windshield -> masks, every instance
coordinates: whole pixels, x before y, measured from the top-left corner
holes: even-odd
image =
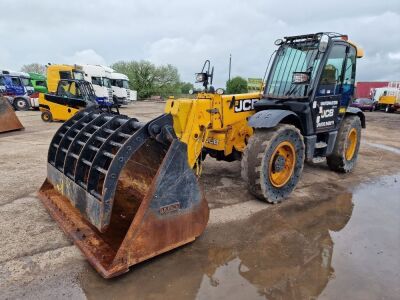
[[[78,80],[82,80],[84,79],[83,72],[79,71],[73,71],[73,78]]]
[[[308,87],[314,79],[319,65],[321,56],[318,50],[318,42],[314,41],[308,41],[306,42],[287,44],[283,45],[278,49],[274,63],[268,78],[265,91],[266,97],[291,97],[296,98],[308,96]],[[293,72],[309,72],[310,80],[308,84],[292,84]]]
[[[41,80],[37,80],[36,82],[36,86],[38,86],[47,87],[47,86],[46,82]]]
[[[102,78],[103,80],[103,85],[108,88],[111,88],[111,82],[109,78],[104,77]]]
[[[122,80],[122,87],[126,89],[129,89],[129,82],[126,80]]]
[[[31,82],[30,82],[29,78],[23,77],[21,77],[21,80],[24,86],[31,86]]]

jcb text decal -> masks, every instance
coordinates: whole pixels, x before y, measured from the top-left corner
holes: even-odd
[[[243,100],[237,100],[235,103],[234,109],[235,113],[243,112],[248,111],[254,110],[254,104],[259,100],[257,99],[245,99]]]

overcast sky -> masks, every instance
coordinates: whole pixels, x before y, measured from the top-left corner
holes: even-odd
[[[17,0],[0,0],[1,13],[0,22],[0,68],[19,70],[22,65],[34,62],[43,63],[88,63],[109,65],[119,60],[149,60],[157,64],[172,64],[178,67],[182,80],[193,82],[194,73],[200,70],[204,59],[210,59],[215,68],[215,87],[223,86],[228,76],[229,53],[233,54],[232,75],[240,75],[244,77],[262,77],[269,56],[275,48],[273,42],[282,36],[327,31],[333,31],[348,34],[351,40],[364,48],[366,55],[358,63],[357,80],[400,80],[400,0],[366,0],[362,1],[346,0],[325,1],[317,0],[308,1],[288,0],[273,1],[263,0],[217,0],[211,1],[167,0],[139,0],[125,1],[99,0],[93,1]]]

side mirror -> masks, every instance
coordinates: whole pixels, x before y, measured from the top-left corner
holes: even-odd
[[[310,83],[310,79],[311,75],[310,72],[293,72],[292,80],[292,84],[308,84]]]
[[[323,34],[320,39],[319,46],[318,45],[318,50],[323,53],[324,52],[325,52],[328,46],[329,40],[329,36],[325,34]]]

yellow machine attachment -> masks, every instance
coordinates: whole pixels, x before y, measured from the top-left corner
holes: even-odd
[[[15,112],[7,98],[8,97],[0,97],[0,133],[5,132],[24,129],[23,125],[21,123],[15,113]]]
[[[209,210],[197,177],[203,148],[208,147],[211,155],[232,160],[244,149],[246,140],[252,133],[252,129],[246,125],[246,118],[252,114],[252,104],[259,99],[260,94],[249,94],[226,96],[208,93],[199,93],[196,99],[169,100],[166,106],[166,113],[144,125],[133,118],[108,113],[94,106],[80,111],[62,125],[51,142],[48,155],[47,178],[39,193],[40,198],[50,213],[64,231],[82,251],[92,265],[107,279],[128,271],[130,266],[192,241],[202,233],[208,221]]]

